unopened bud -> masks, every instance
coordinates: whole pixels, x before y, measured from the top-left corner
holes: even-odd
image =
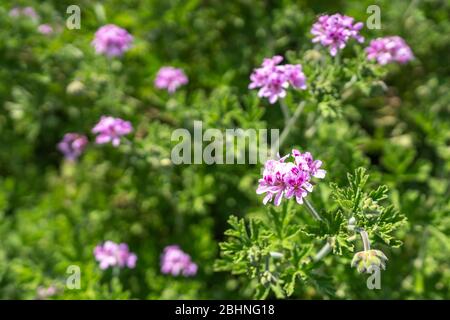
[[[352,267],[356,267],[359,273],[371,273],[374,267],[375,268],[381,269],[385,270],[385,264],[388,259],[382,251],[378,250],[368,250],[366,251],[362,251],[355,254],[352,260],[351,265]]]

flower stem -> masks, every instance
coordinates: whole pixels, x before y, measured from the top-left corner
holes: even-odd
[[[364,251],[366,251],[370,250],[370,241],[368,235],[368,233],[363,229],[362,229],[358,232],[360,232],[361,238],[363,242],[364,247]]]
[[[285,121],[286,126],[290,118],[290,113],[289,109],[284,100],[280,99],[280,104],[283,115],[285,120]]]
[[[305,197],[304,200],[303,198],[306,207],[313,217],[315,219],[319,221],[323,221],[323,220],[313,206]]]
[[[319,261],[323,258],[329,253],[331,252],[332,248],[331,244],[328,242],[327,242],[314,257],[313,260],[314,262],[318,262]]]

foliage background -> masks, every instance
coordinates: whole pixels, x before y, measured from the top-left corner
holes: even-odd
[[[310,107],[297,126],[308,129],[295,131],[282,153],[295,146],[308,150],[323,161],[328,172],[327,182],[346,183],[346,174],[361,165],[367,168],[374,183],[387,183],[395,206],[408,217],[409,224],[398,236],[404,243],[402,247],[390,251],[387,269],[382,276],[382,290],[369,291],[365,286],[365,278],[349,267],[351,257],[327,257],[326,264],[332,290],[324,291],[308,284],[297,283],[293,298],[312,299],[333,298],[450,299],[449,133],[450,73],[448,59],[450,48],[450,2],[437,0],[417,1],[319,1],[181,0],[77,1],[82,11],[81,30],[65,29],[66,8],[75,1],[1,1],[0,14],[0,299],[34,299],[37,286],[57,285],[62,288],[54,298],[69,299],[141,298],[146,299],[222,298],[252,298],[252,287],[241,278],[212,270],[229,216],[258,217],[263,209],[261,198],[254,194],[261,167],[248,165],[188,165],[174,166],[170,164],[171,134],[175,128],[191,128],[195,119],[215,128],[279,128],[283,127],[280,107],[269,105],[247,89],[250,71],[265,57],[280,53],[294,60],[308,52],[326,54],[325,50],[313,51],[309,30],[317,14],[340,12],[366,22],[368,5],[377,4],[381,8],[382,30],[363,30],[366,39],[389,35],[401,35],[411,47],[416,57],[415,61],[404,66],[391,65],[385,68],[385,91],[375,83],[353,90],[338,106],[322,104]],[[76,164],[65,162],[55,146],[66,131],[88,132],[103,113],[118,116],[131,121],[136,129],[130,144],[118,148],[91,145]],[[128,243],[139,258],[137,269],[122,271],[119,281],[97,267],[92,252],[95,245],[108,239]],[[96,29],[105,23],[114,23],[127,29],[135,38],[135,45],[123,58],[110,60],[96,55],[90,44]],[[196,278],[175,278],[162,275],[159,270],[159,255],[165,245],[177,243],[200,265]],[[184,69],[190,80],[189,85],[172,96],[153,88],[153,78],[162,65],[174,65]],[[33,22],[9,18],[8,10],[15,5],[31,5],[40,13],[41,20],[61,29],[56,35],[48,37],[38,34]],[[80,265],[82,272],[82,289],[63,290],[67,266]],[[329,190],[324,182],[314,198],[324,205]]]

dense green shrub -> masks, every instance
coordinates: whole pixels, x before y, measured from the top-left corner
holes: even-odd
[[[187,0],[77,1],[81,9],[81,29],[65,29],[66,8],[74,2],[57,0],[2,3],[0,11],[0,299],[35,299],[39,287],[57,286],[56,299],[96,299],[119,298],[162,299],[280,297],[303,298],[410,298],[450,299],[450,204],[449,200],[450,162],[450,65],[446,62],[450,46],[450,3],[437,0],[402,2],[380,1],[382,30],[362,30],[366,43],[350,42],[337,60],[327,50],[311,43],[310,29],[319,14],[341,12],[365,23],[371,1],[207,1]],[[179,127],[192,130],[194,121],[203,121],[205,128],[224,130],[230,128],[284,128],[285,124],[279,104],[271,105],[248,88],[250,72],[266,57],[282,54],[289,63],[301,63],[308,80],[308,90],[289,93],[284,102],[293,114],[300,100],[308,102],[280,149],[283,155],[295,148],[309,151],[323,161],[327,174],[310,197],[334,225],[315,224],[304,208],[291,202],[276,209],[264,206],[256,192],[262,165],[175,165],[171,164],[172,132]],[[370,176],[366,192],[386,184],[386,199],[379,199],[387,218],[386,238],[374,245],[390,258],[381,279],[381,290],[367,290],[365,277],[349,266],[354,253],[361,250],[361,244],[350,244],[341,232],[348,223],[343,189],[356,184],[347,174],[364,177],[362,166]],[[283,249],[306,257],[331,235],[338,235],[332,252],[311,268],[295,265],[280,269],[283,279],[267,292],[244,261],[249,248],[236,246],[232,242],[245,237],[249,223],[262,231],[252,241],[266,249],[279,240]],[[363,49],[371,39],[389,35],[403,36],[416,57],[409,64],[379,66],[367,61]],[[134,37],[134,45],[123,57],[110,59],[96,53],[90,44],[98,27],[111,22],[128,30]],[[138,258],[136,269],[101,270],[92,253],[96,245],[107,240],[126,242]],[[95,144],[91,129],[103,114],[130,120],[135,130],[119,148]],[[173,277],[160,273],[160,256],[165,246],[177,243],[200,267],[195,277]],[[158,70],[165,65],[181,67],[189,77],[189,84],[171,95],[154,87],[153,81]],[[77,162],[65,161],[55,146],[67,132],[87,133],[91,142]],[[42,23],[50,23],[56,32],[48,36],[37,33],[37,22],[8,15],[13,6],[34,6]],[[81,268],[81,289],[71,291],[65,287],[70,264]],[[367,224],[368,230],[377,235],[376,225]],[[302,225],[301,230],[289,230],[289,224]],[[276,236],[275,228],[282,228],[283,237]]]

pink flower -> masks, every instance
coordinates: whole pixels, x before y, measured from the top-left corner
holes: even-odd
[[[265,58],[260,68],[256,68],[250,76],[251,83],[249,85],[249,89],[260,88],[258,92],[258,96],[267,98],[271,104],[275,103],[278,99],[284,98],[290,85],[295,88],[304,90],[306,87],[306,78],[302,71],[302,67],[300,64],[296,65],[286,64],[288,65],[278,65],[284,58],[280,56],[275,56],[271,58]]]
[[[63,138],[61,142],[58,143],[58,147],[59,151],[63,153],[66,159],[74,161],[81,155],[85,148],[88,143],[88,140],[86,136],[76,133],[66,133]]]
[[[9,16],[12,17],[16,17],[20,16],[21,12],[21,9],[17,7],[12,8],[9,12]]]
[[[37,291],[37,299],[42,300],[46,299],[55,295],[55,293],[56,295],[58,290],[57,290],[56,286],[52,285],[48,287],[39,286],[36,291]]]
[[[24,15],[29,17],[33,19],[37,19],[39,17],[35,10],[33,9],[35,8],[30,7],[27,7],[23,8],[22,12]]]
[[[124,29],[112,24],[107,25],[103,26],[96,31],[94,39],[92,42],[92,44],[95,48],[97,54],[104,54],[109,57],[121,56],[125,52],[130,49],[133,40],[133,36],[131,35]]]
[[[314,35],[312,42],[315,43],[319,42],[324,46],[329,47],[330,55],[335,56],[337,52],[345,47],[350,38],[354,38],[361,43],[365,40],[359,33],[363,26],[363,23],[359,22],[354,24],[354,18],[339,14],[330,15],[323,15],[318,18],[317,22],[314,23],[310,32]]]
[[[46,24],[42,24],[38,26],[38,32],[45,35],[49,35],[49,34],[53,33],[53,29],[50,25]]]
[[[161,272],[164,274],[170,274],[174,276],[182,275],[186,277],[189,276],[194,276],[197,272],[198,267],[193,261],[192,263],[191,257],[180,249],[180,247],[176,245],[170,245],[165,248],[161,257]]]
[[[312,176],[321,179],[325,177],[326,173],[326,171],[320,168],[322,164],[322,161],[318,160],[314,160],[310,152],[306,152],[302,155],[299,150],[293,149],[292,154],[295,160],[296,165],[302,170],[306,171]]]
[[[155,86],[159,89],[167,89],[169,93],[176,92],[177,88],[188,83],[188,79],[183,70],[168,66],[166,67],[161,67],[157,74],[154,82]]]
[[[369,46],[365,50],[367,54],[367,59],[372,60],[377,59],[378,64],[383,65],[393,62],[397,62],[403,64],[413,59],[414,57],[412,52],[410,48],[402,38],[398,36],[389,36],[391,37],[378,38],[371,41]]]
[[[301,64],[295,65],[288,64],[284,66],[284,72],[287,79],[290,84],[291,85],[296,88],[299,89],[305,90],[306,88],[306,78],[304,74],[303,73]]]
[[[263,201],[264,205],[273,200],[275,205],[279,206],[283,198],[289,199],[295,196],[297,203],[302,204],[304,198],[313,190],[313,186],[310,182],[312,177],[321,178],[325,178],[326,170],[320,169],[322,162],[319,160],[314,160],[309,152],[302,154],[297,150],[293,149],[291,154],[287,155],[280,159],[276,160],[268,160],[265,164],[263,174],[263,178],[259,180],[259,185],[256,191],[257,194],[266,194]],[[294,162],[284,161],[292,155]]]
[[[99,245],[95,247],[94,252],[95,259],[100,263],[100,269],[104,270],[110,267],[117,267],[122,268],[126,267],[131,269],[135,268],[137,260],[137,255],[129,251],[128,245],[124,243],[118,244],[112,241],[106,241],[103,245]]]
[[[98,134],[96,138],[96,144],[103,144],[111,142],[114,147],[120,146],[120,137],[127,134],[131,133],[133,130],[131,123],[123,120],[119,118],[115,118],[110,116],[102,116],[99,122],[95,126],[92,130],[92,132]]]
[[[9,16],[14,18],[17,17],[23,16],[33,19],[31,20],[35,20],[39,19],[39,16],[35,10],[31,7],[26,7],[22,8],[18,7],[13,7],[9,12]]]

